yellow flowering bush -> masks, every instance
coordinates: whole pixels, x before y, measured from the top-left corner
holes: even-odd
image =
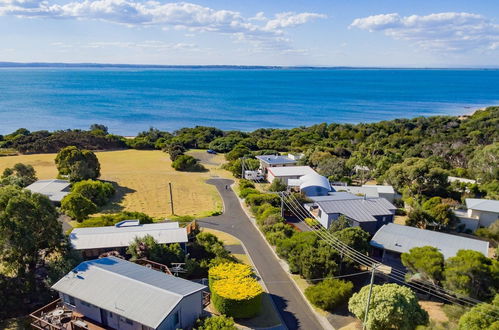
[[[212,302],[215,307],[220,313],[236,318],[249,318],[255,316],[260,312],[261,304],[261,298],[263,291],[262,287],[253,276],[253,272],[250,266],[242,264],[230,263],[224,263],[209,269],[209,284],[211,292]]]
[[[220,296],[224,298],[235,300],[244,300],[253,298],[263,292],[261,285],[254,278],[247,277],[243,278],[231,278],[220,280],[215,281],[213,286],[213,290]]]

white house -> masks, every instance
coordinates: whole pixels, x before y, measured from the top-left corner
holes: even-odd
[[[66,180],[53,179],[51,180],[39,180],[24,188],[27,189],[34,193],[38,193],[46,196],[54,203],[59,204],[62,200],[70,191],[70,182]]]
[[[139,220],[125,220],[114,225],[114,226],[79,228],[74,228],[69,237],[70,242],[74,249],[80,250],[85,257],[98,257],[101,253],[113,250],[117,250],[123,253],[136,237],[140,238],[150,234],[159,244],[165,244],[178,243],[184,246],[188,241],[188,237],[186,228],[180,228],[178,222],[167,222],[147,224],[140,224]]]
[[[409,252],[409,250],[415,247],[431,246],[437,248],[443,255],[445,259],[455,256],[459,250],[464,249],[477,251],[488,257],[489,242],[485,241],[428,230],[421,229],[413,227],[390,223],[381,227],[375,234],[370,243],[373,248],[373,253],[374,257],[379,258],[382,262],[387,263],[393,266],[401,266],[400,254]]]
[[[66,308],[79,313],[105,327],[113,329],[140,330],[151,329],[172,330],[191,327],[201,315],[203,310],[203,292],[206,286],[170,275],[114,257],[107,257],[83,262],[53,285],[52,289],[57,291]]]
[[[329,228],[332,222],[336,221],[341,215],[345,216],[350,222],[351,226],[359,226],[366,231],[373,234],[381,227],[385,224],[393,222],[396,207],[384,198],[363,198],[356,196],[349,198],[345,195],[316,197],[311,199],[317,199],[312,203],[307,203],[306,206],[314,216],[325,228]]]
[[[281,180],[283,183],[288,184],[288,180],[293,179],[298,179],[303,176],[310,174],[317,174],[311,167],[307,166],[288,166],[284,167],[271,167],[267,168],[266,178],[268,182],[273,182],[275,178]]]
[[[348,192],[355,195],[360,195],[365,196],[369,198],[377,198],[381,197],[386,199],[392,203],[396,197],[396,194],[392,186],[388,185],[371,185],[355,186],[351,186],[333,185],[332,187],[334,191],[339,192],[343,191]]]
[[[278,167],[295,166],[300,158],[295,156],[288,154],[290,155],[260,155],[255,157],[260,161],[260,168],[265,176],[266,175],[269,167],[270,168]]]
[[[478,226],[484,227],[488,227],[497,220],[499,220],[499,200],[477,199],[471,198],[467,198],[465,201],[468,210],[467,214],[469,218],[478,220]]]

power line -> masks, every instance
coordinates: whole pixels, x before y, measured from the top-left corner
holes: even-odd
[[[324,229],[320,230],[314,229],[305,222],[303,216],[308,217],[305,213],[307,210],[301,206],[294,196],[285,193],[281,193],[280,196],[284,201],[284,203],[290,210],[303,224],[317,235],[317,236],[325,241],[354,261],[366,267],[372,267],[371,263],[379,263],[378,261],[359,252],[340,241],[330,233]],[[393,267],[394,274],[384,274],[389,278],[418,290],[422,291],[446,301],[464,306],[463,304],[474,306],[474,305],[482,302],[476,299],[469,297],[461,298],[457,294],[433,284],[429,287],[423,283],[417,282],[407,282],[405,278],[406,273]],[[284,199],[284,195],[288,197],[287,201]],[[294,200],[293,202],[289,196],[291,196]],[[297,210],[297,204],[299,207]]]

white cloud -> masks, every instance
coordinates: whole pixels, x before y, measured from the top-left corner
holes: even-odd
[[[178,30],[185,30],[191,33],[203,31],[230,34],[239,39],[244,35],[243,39],[262,40],[275,43],[282,47],[282,36],[287,28],[305,24],[316,19],[324,18],[324,15],[313,13],[284,13],[276,14],[274,18],[266,18],[263,12],[257,13],[254,17],[246,18],[238,12],[229,10],[217,10],[192,3],[182,2],[163,3],[156,1],[124,0],[93,0],[73,1],[65,4],[51,3],[47,1],[23,0],[0,0],[0,15],[9,15],[32,18],[34,17],[99,20],[131,26],[160,26],[164,31],[172,28]]]
[[[499,25],[493,22],[481,15],[470,13],[445,12],[423,16],[416,15],[406,16],[401,16],[396,13],[376,15],[363,18],[358,18],[353,21],[349,28],[357,28],[373,32],[380,31],[395,39],[412,41],[417,45],[426,49],[441,51],[464,51],[476,49],[496,49],[499,42]]]

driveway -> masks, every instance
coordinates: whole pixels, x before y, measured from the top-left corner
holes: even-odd
[[[237,197],[229,186],[235,181],[224,179],[211,179],[206,182],[215,186],[221,194],[224,204],[224,213],[220,216],[204,218],[199,220],[198,224],[202,227],[210,228],[226,232],[236,237],[242,241],[246,248],[257,269],[258,273],[264,282],[284,322],[289,329],[305,329],[309,330],[322,329],[322,327],[307,303],[301,294],[294,285],[288,275],[282,268],[267,243],[262,237],[245,213],[242,208]]]

